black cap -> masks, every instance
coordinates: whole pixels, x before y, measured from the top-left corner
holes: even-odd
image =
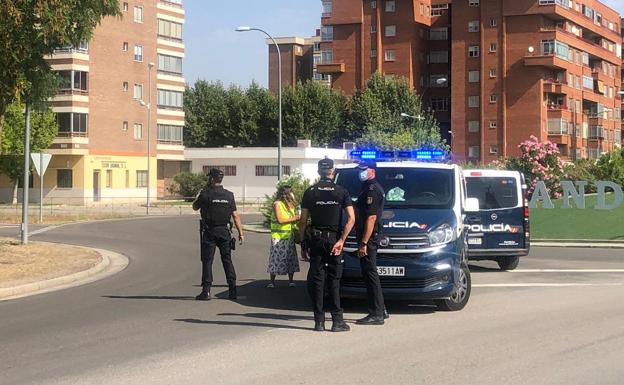
[[[364,170],[369,169],[375,169],[377,168],[377,164],[376,161],[372,160],[363,160],[361,161],[360,161],[357,167],[360,169]]]
[[[224,174],[222,170],[214,168],[211,168],[208,174],[211,177],[219,178],[223,178]]]
[[[330,170],[334,168],[334,164],[333,160],[328,158],[323,158],[325,159],[321,159],[318,163],[318,170]]]

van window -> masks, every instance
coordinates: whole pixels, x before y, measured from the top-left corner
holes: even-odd
[[[377,179],[385,191],[385,208],[449,209],[453,206],[454,198],[453,170],[448,170],[409,168],[391,168],[377,168]],[[359,169],[339,169],[336,178],[336,183],[346,188],[355,200],[359,194],[362,184],[358,178]]]
[[[488,210],[517,207],[518,203],[518,195],[517,182],[515,178],[503,177],[467,177],[466,180],[468,197],[478,199],[480,204],[480,208]]]

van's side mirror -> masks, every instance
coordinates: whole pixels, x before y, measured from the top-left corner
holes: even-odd
[[[464,212],[470,213],[474,213],[479,212],[479,200],[476,198],[466,198],[465,203]]]

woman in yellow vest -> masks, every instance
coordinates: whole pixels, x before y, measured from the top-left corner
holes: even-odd
[[[289,286],[294,287],[293,277],[294,273],[300,271],[295,240],[296,225],[300,218],[297,212],[297,202],[290,186],[281,186],[278,191],[278,197],[273,206],[273,210],[271,220],[271,245],[269,261],[267,271],[270,275],[271,281],[267,287],[270,288],[275,288],[275,279],[277,275],[289,275]]]

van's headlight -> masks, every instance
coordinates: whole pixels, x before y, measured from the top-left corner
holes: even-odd
[[[455,240],[455,231],[449,224],[444,224],[429,232],[429,238],[430,246],[435,246],[442,245],[446,244]]]

